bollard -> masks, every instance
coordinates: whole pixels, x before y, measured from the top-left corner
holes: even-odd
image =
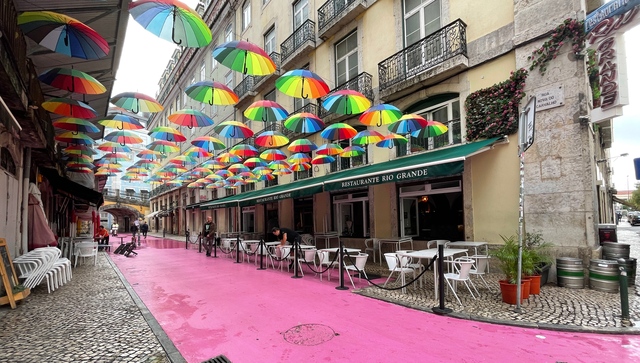
[[[256,269],[258,270],[266,270],[263,263],[264,253],[264,249],[265,243],[263,239],[260,239],[258,248],[255,250],[258,251],[259,249],[260,253],[260,267]]]
[[[189,249],[189,239],[190,235],[189,230],[186,230],[186,234],[185,249]]]
[[[166,236],[166,229],[163,229],[163,240]]]
[[[295,238],[293,244],[294,260],[293,258],[294,264],[294,274],[291,278],[299,278],[303,277],[298,275],[298,255],[299,243],[298,238]]]
[[[621,305],[621,323],[623,327],[629,327],[633,325],[630,320],[629,313],[628,290],[628,278],[626,269],[625,260],[621,258],[622,259],[618,259],[618,264],[620,273],[619,276],[620,293]]]
[[[239,257],[240,255],[240,241],[239,232],[236,239],[235,250],[236,248],[236,261],[233,263],[240,263]]]
[[[220,237],[214,237],[214,243],[212,249],[213,247],[214,258],[217,258],[217,247],[220,245],[221,239]]]
[[[344,245],[342,240],[339,240],[339,247],[338,251],[339,257],[338,261],[339,263],[339,277],[340,285],[335,289],[342,290],[349,290],[347,289],[349,288],[344,286],[344,262],[343,264],[344,258]]]
[[[444,244],[439,244],[438,247],[437,272],[438,270],[438,288],[439,306],[432,308],[432,311],[437,314],[441,315],[450,314],[453,310],[445,307],[444,296],[445,291],[444,270],[443,266],[444,264]]]

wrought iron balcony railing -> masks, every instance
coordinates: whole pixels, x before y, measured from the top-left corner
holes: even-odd
[[[448,25],[429,35],[379,63],[378,65],[380,89],[384,89],[398,83],[413,77],[455,56],[461,54],[466,56],[467,52],[466,35],[466,25],[462,20],[458,19]]]
[[[241,98],[246,95],[253,90],[255,83],[255,81],[254,76],[246,76],[234,89],[234,93],[240,98]]]
[[[270,58],[273,60],[276,67],[276,72],[275,70],[274,74],[263,76],[254,76],[254,85],[258,85],[259,83],[275,74],[279,74],[281,69],[280,67],[281,65],[281,56],[278,52],[273,52],[269,54]]]
[[[283,62],[296,52],[300,47],[308,41],[312,42],[315,46],[315,23],[309,19],[308,19],[295,30],[293,34],[286,39],[281,45],[281,59]]]
[[[319,109],[320,107],[313,103],[309,103],[292,112],[295,114],[304,112],[313,114],[319,117]],[[282,126],[282,130],[281,132],[291,140],[293,140],[304,137],[305,134],[292,131]]]
[[[343,90],[347,89],[360,92],[361,93],[370,100],[373,101],[374,99],[374,95],[372,83],[372,75],[366,72],[362,72],[353,78],[333,89],[329,93],[329,95],[336,91]],[[318,117],[324,118],[328,116],[333,113],[320,106],[318,109]],[[320,103],[324,102],[324,100],[329,96],[325,96],[320,99]]]
[[[351,4],[362,0],[329,0],[322,5],[318,10],[318,26],[319,30],[324,29],[331,21],[340,16]]]
[[[102,194],[105,200],[113,201],[117,203],[133,204],[140,205],[148,205],[149,203],[150,193],[130,193],[124,192],[117,190],[105,189]]]

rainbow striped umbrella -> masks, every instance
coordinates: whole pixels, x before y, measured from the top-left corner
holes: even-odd
[[[212,173],[206,176],[205,178],[212,181],[222,180],[224,178],[220,176],[212,172]]]
[[[99,176],[114,176],[116,175],[115,172],[110,171],[105,169],[98,169],[95,173],[94,175]]]
[[[63,149],[64,153],[72,155],[86,155],[90,156],[98,154],[98,152],[94,149],[89,146],[85,145],[70,145]]]
[[[319,147],[316,151],[317,156],[318,155],[336,155],[340,154],[343,150],[343,149],[340,145],[332,143],[327,143],[329,144],[324,144]]]
[[[249,170],[248,171],[244,171],[239,173],[238,175],[239,175],[246,179],[245,180],[250,178],[254,178],[257,176],[254,174]]]
[[[322,130],[325,126],[324,122],[318,117],[311,113],[303,112],[292,115],[286,119],[284,123],[284,127],[292,131],[299,133],[314,133]]]
[[[223,163],[237,163],[242,161],[242,158],[234,154],[227,152],[218,155],[215,159],[217,161]]]
[[[274,73],[276,69],[276,65],[266,52],[261,48],[256,45],[246,41],[238,40],[240,41],[232,41],[224,43],[216,47],[213,51],[213,57],[219,62],[229,68],[238,72],[245,74],[257,76],[264,76]]]
[[[186,137],[178,130],[171,127],[163,126],[158,126],[153,129],[149,132],[149,136],[150,136],[156,139],[165,140],[171,142],[181,142],[186,141]]]
[[[198,179],[194,181],[197,183],[201,183],[205,185],[207,185],[212,183],[214,182],[209,179],[203,178],[198,178]],[[193,173],[192,174],[193,176]]]
[[[131,148],[125,145],[125,146],[122,145],[118,143],[114,142],[107,141],[97,146],[97,150],[98,149],[102,151],[111,153],[116,152],[120,152],[127,153],[131,152]]]
[[[37,76],[39,77],[37,78],[42,82],[53,87],[71,92],[86,94],[101,94],[106,92],[106,87],[93,77],[86,73],[78,70],[66,68],[53,68]]]
[[[295,172],[306,171],[312,168],[310,163],[296,163],[291,166],[291,170]]]
[[[289,142],[289,138],[285,136],[281,133],[277,131],[266,131],[256,136],[255,141],[254,141],[256,145],[264,147],[279,147],[287,145]]]
[[[311,161],[311,157],[308,155],[304,153],[296,153],[292,155],[286,160],[290,163],[293,164],[309,163]]]
[[[260,166],[262,167],[257,167],[252,170],[252,173],[257,176],[263,175],[267,175],[272,173],[274,171],[272,170],[266,166]]]
[[[404,136],[392,133],[390,134],[385,136],[384,140],[381,141],[377,143],[376,142],[376,146],[381,147],[387,147],[390,149],[396,146],[396,147],[406,145],[408,141]]]
[[[86,59],[97,59],[105,57],[109,52],[109,45],[105,39],[94,30],[83,23],[69,16],[49,11],[36,11],[34,12],[24,12],[18,16],[18,24],[23,33],[39,44],[57,53],[64,54],[71,57]]]
[[[345,123],[336,123],[331,125],[324,129],[321,133],[321,137],[330,140],[335,140],[348,139],[354,137],[358,132],[351,126]]]
[[[187,185],[187,188],[204,188],[206,184],[197,182],[192,182]]]
[[[259,153],[257,149],[253,146],[248,144],[239,144],[232,147],[228,152],[239,157],[244,158],[253,157],[258,155]]]
[[[228,87],[220,82],[212,81],[200,81],[191,85],[186,88],[185,93],[191,98],[197,101],[211,105],[234,105],[239,101],[239,97]]]
[[[126,174],[122,176],[121,175],[120,179],[126,181],[130,181],[130,182],[134,181],[138,181],[142,180],[141,175],[130,174]]]
[[[191,147],[182,154],[193,158],[208,157],[206,158],[213,156],[213,154],[201,148],[193,146],[194,147]]]
[[[268,122],[271,121],[280,121],[286,119],[288,115],[288,113],[282,106],[275,102],[268,100],[260,100],[251,104],[244,112],[244,116],[251,120]]]
[[[272,174],[276,176],[285,175],[293,174],[292,173],[293,171],[289,168],[282,168],[284,169],[274,170],[274,172]]]
[[[276,179],[276,176],[272,174],[262,174],[264,175],[260,175],[256,178],[260,181],[270,181]]]
[[[249,172],[250,170],[248,167],[242,164],[238,163],[237,163],[228,167],[227,170],[235,174],[238,174],[244,172]]]
[[[266,166],[267,164],[268,163],[264,160],[258,157],[253,157],[246,159],[243,164],[248,167],[251,168],[253,168],[261,166]]]
[[[96,133],[101,130],[90,122],[84,119],[69,117],[63,117],[53,122],[53,126],[57,128],[66,130],[71,131],[76,133],[80,132],[87,133]]]
[[[339,114],[348,115],[358,114],[363,112],[371,106],[371,102],[362,93],[352,90],[344,89],[346,90],[339,90],[326,97],[322,104],[325,109],[331,112]]]
[[[370,107],[359,117],[359,121],[364,124],[370,126],[374,126],[381,127],[379,126],[390,124],[399,120],[402,116],[402,112],[396,107],[392,105],[386,104],[381,104]]]
[[[289,151],[294,152],[311,152],[317,149],[318,148],[314,143],[307,139],[297,139],[290,143],[290,144],[287,148]]]
[[[209,169],[205,167],[196,167],[191,170],[191,173],[194,175],[203,176],[214,175],[212,171]]]
[[[309,98],[319,98],[328,94],[329,88],[325,81],[316,74],[308,70],[301,69],[297,69],[286,72],[276,80],[276,88],[285,94],[293,97],[306,99]]]
[[[108,153],[103,156],[102,159],[112,159],[119,160],[117,159],[124,160],[130,160],[129,154],[120,152],[115,152],[113,153]]]
[[[406,114],[401,117],[398,121],[393,123],[388,126],[388,131],[398,134],[403,134],[411,133],[415,131],[419,130],[427,126],[427,120],[421,116],[416,114]]]
[[[160,152],[153,150],[146,149],[141,151],[135,156],[144,160],[152,160],[152,161],[163,157],[163,156]]]
[[[101,161],[94,163],[101,168],[108,169],[121,169],[122,167],[122,165],[121,164],[112,162],[108,160],[101,160]]]
[[[217,187],[218,186],[214,184],[216,183],[210,183],[212,184],[207,184],[205,187],[205,189],[216,189]]]
[[[209,152],[215,152],[215,150],[221,150],[226,148],[226,145],[220,140],[214,137],[210,136],[203,136],[195,138],[191,142],[191,144],[197,147],[199,147]]]
[[[161,168],[161,172],[165,173],[178,174],[183,173],[187,171],[187,168],[178,164],[171,163],[166,166],[162,169]]]
[[[90,168],[86,167],[78,167],[70,168],[72,167],[67,167],[66,170],[67,172],[78,173],[82,173],[86,174],[91,173],[94,171]]]
[[[216,170],[215,174],[221,177],[226,178],[230,177],[234,175],[231,171],[224,169],[222,169],[217,171]]]
[[[133,132],[125,130],[120,130],[118,131],[114,131],[105,136],[104,135],[104,139],[108,141],[117,142],[124,146],[128,144],[138,144],[143,142],[142,138],[141,138]]]
[[[158,167],[161,165],[159,162],[152,160],[146,159],[142,159],[137,162],[137,165],[139,165],[144,168],[148,170]]]
[[[231,138],[247,138],[253,136],[253,131],[246,125],[240,122],[236,121],[224,121],[214,127],[214,131],[220,135],[224,137]]]
[[[374,130],[364,130],[359,132],[352,139],[352,143],[358,145],[363,145],[375,143],[379,142],[384,140],[384,136],[378,132]]]
[[[191,109],[182,109],[168,116],[168,120],[176,124],[181,126],[185,126],[191,129],[194,127],[204,127],[213,125],[214,121],[208,116],[202,112],[197,110]]]
[[[447,133],[448,130],[447,126],[437,121],[427,120],[427,125],[422,129],[411,132],[411,136],[417,138],[426,138],[438,136]]]
[[[182,165],[192,164],[197,163],[195,159],[189,156],[183,155],[179,155],[169,160],[169,163],[173,164]]]
[[[184,183],[184,181],[175,179],[174,180],[170,180],[165,183],[168,185],[173,185],[178,186],[178,185],[182,186]]]
[[[334,162],[335,160],[336,159],[332,156],[326,155],[317,155],[312,159],[311,164],[316,165],[324,164],[328,164]]]
[[[358,146],[351,146],[344,148],[344,149],[342,153],[340,153],[341,158],[342,157],[347,157],[347,158],[360,156],[364,154],[366,152],[365,151],[362,147]]]
[[[92,138],[84,134],[80,134],[69,131],[55,136],[55,140],[71,144],[86,145],[91,145],[95,142]]]
[[[98,121],[98,123],[106,127],[121,130],[135,130],[145,128],[136,118],[126,115],[118,113],[119,114],[114,114],[108,115],[104,118]]]
[[[94,161],[93,160],[92,156],[79,154],[75,154],[77,155],[67,155],[63,156],[64,161],[65,160],[81,162],[86,162],[91,163]]]
[[[269,149],[267,150],[266,150],[260,154],[260,158],[264,160],[269,161],[286,160],[288,156],[278,149]]]
[[[274,160],[276,161],[271,161],[268,165],[269,168],[275,171],[276,170],[278,170],[289,169],[291,165],[284,160]]]
[[[146,148],[150,150],[159,152],[163,155],[179,151],[179,148],[177,144],[168,141],[162,140],[156,140],[147,145],[146,144]]]
[[[136,92],[123,92],[111,98],[110,102],[117,106],[134,113],[145,112],[155,113],[163,110],[165,108],[153,98],[144,94]]]
[[[54,98],[42,103],[42,107],[46,110],[50,112],[64,116],[77,117],[77,118],[90,119],[97,116],[97,112],[90,106],[83,102],[67,98]]]
[[[204,167],[211,169],[216,169],[214,170],[223,169],[225,166],[225,164],[216,160],[208,160],[201,164]]]
[[[183,47],[204,47],[212,41],[212,34],[209,27],[198,13],[185,4],[177,0],[140,0],[129,4],[129,12],[137,22],[143,26],[148,31],[161,38],[172,42]]]
[[[68,168],[88,168],[93,169],[95,166],[90,162],[74,162],[73,161],[66,163],[65,167],[66,166]]]

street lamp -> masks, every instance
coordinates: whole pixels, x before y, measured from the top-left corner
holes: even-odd
[[[607,158],[601,159],[597,159],[596,162],[599,163],[604,162],[610,160],[612,161],[620,157],[625,157],[629,155],[628,153],[623,153],[619,155]]]

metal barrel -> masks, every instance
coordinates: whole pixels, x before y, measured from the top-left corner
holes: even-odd
[[[602,245],[602,260],[616,260],[620,258],[627,259],[630,257],[630,245],[628,244],[612,242],[604,242]]]
[[[591,289],[604,292],[617,293],[619,289],[619,278],[618,261],[595,259],[590,261],[589,274],[589,283]]]
[[[630,286],[635,285],[635,281],[637,265],[637,259],[633,258],[628,258],[630,259],[624,259],[625,263],[624,264],[626,268],[628,279],[628,286]]]
[[[584,272],[581,258],[561,257],[556,259],[557,277],[557,286],[578,289],[584,288]]]

